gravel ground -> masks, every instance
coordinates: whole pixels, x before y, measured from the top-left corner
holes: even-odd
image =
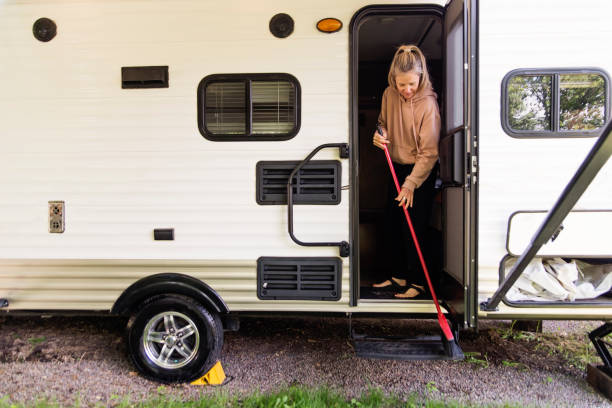
[[[231,394],[272,391],[286,385],[297,384],[312,386],[324,385],[341,391],[349,397],[358,395],[370,387],[378,387],[386,392],[404,395],[415,393],[436,399],[488,404],[512,403],[528,406],[569,407],[612,407],[612,403],[596,392],[586,383],[584,371],[566,362],[564,358],[520,339],[507,339],[499,334],[510,327],[510,322],[481,322],[479,334],[463,333],[460,343],[465,351],[480,352],[479,359],[487,362],[413,361],[394,361],[356,358],[348,337],[348,321],[340,318],[293,318],[242,319],[240,332],[226,333],[222,359],[223,368],[231,381],[221,387],[203,387],[183,385],[160,385],[140,377],[128,361],[123,340],[124,319],[68,317],[39,318],[6,316],[0,318],[0,395],[13,402],[31,402],[43,397],[67,406],[79,401],[81,405],[111,405],[125,398],[135,401],[156,397],[161,394],[183,399],[193,399],[203,394],[225,391]],[[353,324],[358,331],[374,334],[389,332],[391,325],[403,333],[429,331],[436,332],[435,322],[417,321],[398,322],[368,320]],[[598,326],[600,322],[559,322],[545,321],[544,332],[554,332],[561,340],[570,333],[584,333]]]

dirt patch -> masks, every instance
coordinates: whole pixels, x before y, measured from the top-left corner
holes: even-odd
[[[563,373],[569,375],[583,375],[586,361],[583,365],[579,364],[581,357],[568,351],[574,349],[577,353],[578,345],[589,353],[584,356],[595,359],[596,353],[593,347],[585,342],[589,339],[579,339],[574,336],[567,338],[559,336],[555,337],[548,334],[516,331],[508,328],[488,328],[477,333],[467,333],[462,336],[461,344],[468,357],[468,360],[476,364],[517,367]]]
[[[0,363],[31,361],[48,362],[71,362],[122,359],[127,354],[123,338],[126,320],[113,317],[54,317],[46,318],[0,317]],[[474,364],[483,359],[483,365],[511,366],[515,363],[534,369],[555,371],[571,375],[582,375],[587,362],[596,361],[596,352],[588,340],[587,332],[598,326],[598,322],[583,323],[577,328],[556,329],[555,322],[548,323],[549,328],[540,333],[513,330],[510,322],[487,322],[482,324],[479,331],[461,331],[459,343]],[[259,342],[260,352],[274,350],[278,353],[285,349],[312,347],[323,344],[335,352],[340,352],[332,347],[345,347],[351,331],[373,335],[395,335],[408,337],[439,332],[436,323],[431,321],[363,319],[349,323],[348,319],[334,318],[301,318],[293,319],[271,318],[264,319],[242,318],[239,336],[246,336],[250,342]],[[233,341],[225,341],[224,353],[231,353]],[[231,340],[237,336],[233,333],[227,333],[226,337]],[[582,357],[584,364],[579,363]]]
[[[62,317],[39,318],[3,317],[0,320],[0,363],[32,361],[47,362],[75,362],[85,360],[98,360],[111,358],[125,352],[121,336],[125,325],[125,319],[92,317],[86,318]]]

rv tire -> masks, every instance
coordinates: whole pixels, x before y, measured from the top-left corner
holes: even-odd
[[[191,298],[179,295],[170,294],[153,297],[142,303],[128,321],[126,336],[129,356],[133,364],[144,377],[165,383],[190,382],[204,376],[219,359],[223,342],[223,329],[221,320],[218,314],[210,311]]]

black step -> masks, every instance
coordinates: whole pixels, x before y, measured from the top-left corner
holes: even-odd
[[[412,338],[373,338],[365,336],[359,336],[359,338],[354,338],[353,342],[357,356],[367,358],[372,358],[396,360],[460,360],[464,358],[463,352],[455,341],[449,343],[445,338],[434,336],[423,336]]]

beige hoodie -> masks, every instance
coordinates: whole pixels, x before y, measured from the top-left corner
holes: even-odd
[[[404,185],[409,182],[413,188],[418,188],[427,178],[438,159],[438,147],[441,124],[439,110],[437,102],[437,96],[431,88],[419,90],[410,100],[405,100],[395,88],[387,87],[383,95],[379,120],[380,125],[387,131],[387,136],[391,143],[387,144],[391,158],[394,162],[402,164],[415,164],[411,174],[407,176]]]

